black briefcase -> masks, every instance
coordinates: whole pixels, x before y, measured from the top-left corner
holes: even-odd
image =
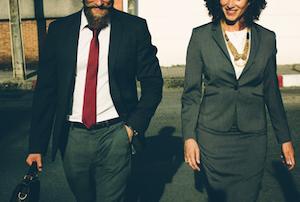
[[[40,182],[38,176],[38,171],[36,162],[33,162],[29,169],[27,174],[26,174],[21,182],[21,183],[18,184],[14,190],[10,200],[10,202],[37,202],[39,201],[40,191]]]

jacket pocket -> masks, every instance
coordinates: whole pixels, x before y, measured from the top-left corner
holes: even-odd
[[[253,95],[261,97],[264,97],[264,93],[263,92],[255,91],[251,93],[253,94]]]
[[[204,97],[206,97],[214,95],[219,94],[219,92],[217,90],[213,88],[209,88],[207,87],[204,91]]]

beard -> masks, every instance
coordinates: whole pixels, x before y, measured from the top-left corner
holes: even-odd
[[[84,10],[85,15],[87,19],[89,28],[93,29],[100,30],[108,26],[108,25],[110,21],[110,16],[111,10],[113,6],[113,1],[108,5],[101,4],[100,6],[97,5],[92,3],[88,4],[86,4],[84,0],[83,0]],[[97,8],[102,10],[103,12],[103,14],[94,14],[92,11],[93,8]]]

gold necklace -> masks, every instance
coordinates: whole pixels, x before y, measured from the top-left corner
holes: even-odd
[[[232,43],[229,39],[224,29],[224,22],[222,22],[221,27],[222,27],[222,31],[226,42],[227,46],[229,49],[234,58],[234,63],[239,67],[244,67],[246,63],[248,58],[248,54],[250,46],[250,30],[251,29],[247,28],[247,32],[245,45],[242,53],[240,54]]]

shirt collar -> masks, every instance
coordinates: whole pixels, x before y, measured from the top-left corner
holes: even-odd
[[[83,9],[82,10],[81,14],[81,18],[80,31],[81,31],[88,26],[88,22]]]

